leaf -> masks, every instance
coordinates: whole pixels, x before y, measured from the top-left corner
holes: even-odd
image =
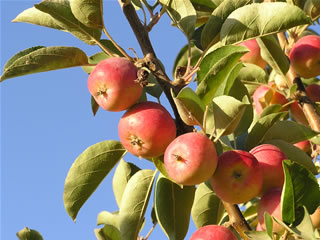
[[[274,145],[281,149],[285,154],[287,158],[288,159],[289,159],[300,164],[316,175],[318,173],[316,168],[310,157],[304,152],[290,143],[284,141],[282,140],[276,139],[274,140],[267,141],[263,142],[266,143]]]
[[[99,110],[99,106],[96,102],[93,96],[91,96],[91,107],[93,115],[95,116],[98,110]]]
[[[320,0],[307,0],[306,2],[305,0],[304,8],[303,6],[305,12],[310,16],[313,18],[311,19],[315,19],[320,16]]]
[[[37,9],[34,7],[27,9],[20,13],[12,22],[23,22],[38,25],[55,29],[62,30],[64,30],[63,29],[54,18],[50,15]]]
[[[71,10],[76,19],[80,21],[83,24],[88,27],[95,28],[103,28],[102,9],[102,1],[100,0],[78,0],[76,1],[70,1],[70,4]]]
[[[294,227],[291,227],[291,230],[297,235],[301,238],[307,240],[316,240],[316,238],[314,232],[314,228],[310,217],[308,211],[304,205],[303,207],[303,218],[300,224]]]
[[[241,7],[232,12],[225,21],[222,26],[220,34],[220,39],[224,45],[239,43],[246,40],[254,38],[268,35],[289,29],[296,26],[306,24],[311,24],[311,19],[299,8],[290,4],[282,2],[275,2],[269,3],[265,2],[263,3],[255,3]]]
[[[211,9],[215,9],[222,1],[223,3],[223,0],[191,0],[192,4],[196,5],[196,6],[198,5],[205,6]]]
[[[144,88],[147,93],[156,98],[159,99],[163,91],[162,87],[160,85],[155,77],[150,70],[146,70],[149,72],[148,80],[147,78],[148,83]]]
[[[153,170],[145,169],[139,171],[131,177],[126,187],[122,197],[119,214],[120,218],[120,226],[121,240],[130,240],[137,239],[140,230],[143,223],[143,219],[145,214],[146,209],[150,196],[154,180],[156,174]]]
[[[84,65],[88,63],[87,55],[81,50],[77,48],[71,47],[42,47],[20,57],[20,52],[12,58],[18,58],[12,62],[4,71],[0,79],[0,82],[7,79],[24,75],[42,72]],[[11,60],[8,61],[11,62]]]
[[[17,237],[21,240],[43,240],[43,238],[40,233],[35,230],[31,229],[30,229],[27,227],[25,227],[25,228],[16,233]]]
[[[115,196],[116,201],[119,207],[120,207],[121,200],[127,184],[131,177],[137,172],[141,169],[132,163],[127,162],[122,159],[121,159],[118,166],[117,167],[114,174],[112,183],[113,187],[113,191]]]
[[[104,240],[121,240],[120,235],[120,234],[119,213],[117,212],[112,213],[105,211],[103,211],[98,214],[97,221],[97,225],[99,225],[104,224],[103,228],[97,229],[95,229],[95,233],[98,239],[99,240],[99,237]]]
[[[266,230],[270,238],[272,239],[273,235],[273,221],[271,216],[268,212],[264,212],[264,221],[266,226]]]
[[[200,65],[200,69],[197,74],[198,87],[196,88],[196,92],[200,98],[201,98],[205,105],[208,105],[212,100],[217,90],[220,85],[225,79],[236,64],[237,64],[240,57],[248,51],[245,47],[241,46],[234,46],[230,45],[221,47],[208,54],[202,61]]]
[[[65,181],[63,198],[65,209],[72,219],[75,220],[80,209],[85,202],[120,159],[125,152],[124,148],[120,142],[111,140],[107,140],[98,143],[91,146],[78,156],[72,165],[68,173]]]
[[[70,1],[66,0],[44,0],[38,4],[35,4],[35,8],[41,11],[49,14],[56,20],[57,24],[81,40],[90,45],[95,45],[101,36],[101,29],[94,28],[90,28],[84,25],[75,18],[71,10]]]
[[[281,205],[282,209],[282,217],[283,221],[289,224],[294,223],[296,219],[299,219],[304,212],[298,211],[300,207],[305,206],[308,212],[313,212],[317,209],[320,204],[320,191],[318,183],[316,177],[308,170],[298,163],[292,162],[286,160],[283,161],[283,165],[285,176],[285,181],[282,193]]]
[[[270,239],[272,240],[272,238],[270,238],[267,232],[259,231],[251,231],[249,232],[245,232],[245,234],[250,238],[248,239],[255,240],[266,240]]]
[[[238,8],[246,5],[253,2],[251,1],[253,0],[230,0],[226,1],[223,1],[212,13],[202,32],[201,37],[201,44],[204,49],[210,46],[219,41],[219,34],[222,26],[224,22],[231,13]]]
[[[213,224],[217,225],[221,219],[224,213],[224,207],[220,199],[216,195],[213,190],[208,187],[205,183],[201,183],[196,190],[191,212],[193,220],[197,228],[207,225]]]
[[[283,117],[289,113],[287,112],[281,112],[279,113],[275,113],[259,118],[258,120],[253,126],[251,130],[248,134],[248,135],[245,146],[246,149],[249,150],[258,145],[262,142],[264,136],[268,129],[276,122]]]
[[[157,180],[155,190],[155,208],[158,221],[162,229],[167,236],[171,240],[179,240],[184,239],[187,233],[189,225],[190,215],[191,210],[194,198],[195,190],[195,186],[185,186],[182,188],[178,185],[172,182],[160,174]]]
[[[177,107],[178,112],[181,118],[186,124],[191,126],[196,125],[202,126],[204,112],[205,110],[205,106],[201,100],[198,96],[191,88],[187,87],[181,90],[177,96],[173,96],[173,99]],[[174,94],[172,90],[172,95]]]
[[[274,36],[270,35],[271,36],[260,37],[262,38],[257,38],[257,42],[260,47],[261,51],[261,56],[276,72],[277,73],[285,77],[287,72],[288,72],[290,63],[287,57],[284,52],[281,48],[278,42]]]
[[[168,14],[173,21],[185,35],[188,39],[190,39],[194,31],[197,17],[196,12],[190,0],[181,0],[177,1],[173,0],[161,0],[159,1],[166,10]]]

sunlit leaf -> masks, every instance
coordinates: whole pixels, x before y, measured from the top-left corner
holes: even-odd
[[[39,232],[35,230],[31,229],[30,229],[27,227],[24,228],[18,232],[17,231],[16,236],[21,240],[43,240],[43,238]]]
[[[77,0],[75,1],[70,1],[70,4],[71,10],[76,19],[80,21],[83,24],[88,27],[95,28],[102,28],[103,26],[103,22],[101,12],[102,7],[100,4],[103,2],[100,0]]]
[[[96,237],[100,240],[99,237],[103,240],[121,240],[120,235],[119,215],[118,212],[112,213],[105,211],[103,211],[98,214],[97,221],[97,225],[101,225],[101,224],[105,225],[103,227],[99,229],[95,229],[95,231]]]
[[[315,235],[314,228],[309,214],[308,211],[304,205],[303,207],[304,212],[303,214],[303,218],[301,222],[301,223],[294,227],[291,227],[291,230],[296,233],[295,234],[303,239],[308,240],[315,240],[317,239]]]
[[[248,232],[245,232],[245,233],[249,238],[251,240],[270,240],[268,239],[272,240],[272,238],[270,238],[267,232],[263,231],[252,231]]]
[[[264,212],[264,220],[266,228],[266,230],[270,238],[272,239],[273,233],[273,221],[271,216],[268,212]]]

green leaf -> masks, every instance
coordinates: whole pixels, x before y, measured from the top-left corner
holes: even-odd
[[[241,46],[224,46],[214,50],[205,57],[202,61],[200,65],[200,69],[197,74],[198,87],[196,88],[196,92],[203,101],[205,105],[208,105],[212,100],[217,90],[220,85],[225,79],[229,74],[229,73],[238,62],[241,56],[249,51],[245,47]]]
[[[268,212],[264,212],[264,221],[266,226],[266,230],[270,238],[272,239],[273,235],[273,221],[271,216]]]
[[[96,102],[93,96],[91,96],[91,107],[93,115],[95,116],[98,110],[99,110],[99,106]]]
[[[71,166],[65,181],[63,198],[65,209],[72,219],[75,220],[80,209],[86,201],[120,159],[125,152],[124,148],[120,142],[111,140],[107,140],[93,145],[88,148],[82,153],[78,157]]]
[[[205,6],[211,9],[215,9],[219,4],[222,4],[220,3],[224,1],[222,0],[191,0],[192,4],[196,5],[196,6],[198,5]]]
[[[252,3],[252,0],[229,0],[227,1],[223,1],[212,13],[202,32],[201,37],[201,44],[204,49],[210,46],[219,41],[219,34],[222,26],[224,22],[231,13],[235,10],[250,3]]]
[[[0,79],[0,82],[7,79],[24,75],[42,72],[84,65],[88,63],[88,59],[85,53],[81,50],[77,48],[73,47],[43,47],[32,51],[29,49],[25,50],[26,52],[21,54],[21,52],[14,56],[13,60],[9,60],[10,64],[4,71]],[[27,52],[30,50],[30,53]]]
[[[101,225],[101,224],[105,225],[103,227],[99,229],[95,229],[95,233],[98,240],[102,239],[103,240],[121,240],[120,236],[120,232],[119,213],[117,212],[112,213],[105,211],[103,211],[98,214],[97,221],[97,225]]]
[[[224,45],[239,43],[246,40],[254,38],[268,35],[289,29],[296,26],[311,23],[311,19],[299,8],[290,4],[282,2],[276,2],[268,3],[255,3],[241,7],[232,12],[225,21],[222,26],[220,34],[220,39]]]
[[[246,149],[249,150],[258,145],[262,142],[265,134],[270,127],[276,122],[283,117],[289,113],[287,112],[281,112],[279,113],[275,113],[259,118],[258,120],[253,126],[251,130],[248,134],[248,135],[245,146]]]
[[[121,200],[127,184],[131,177],[137,172],[141,169],[132,163],[127,162],[122,159],[121,159],[119,164],[116,169],[114,174],[112,183],[113,187],[113,191],[115,196],[116,201],[119,207],[120,207]]]
[[[279,74],[285,76],[289,69],[289,61],[287,57],[284,53],[275,37],[272,35],[268,36],[262,37],[261,38],[257,38],[257,43],[259,44],[261,51],[261,57]]]
[[[148,83],[144,88],[147,93],[156,98],[159,99],[163,91],[162,87],[160,85],[155,77],[150,70],[147,69],[147,70],[149,73],[148,80],[147,78]]]
[[[308,212],[313,212],[317,209],[320,204],[320,191],[318,183],[316,178],[311,172],[301,165],[297,163],[286,160],[283,162],[283,166],[285,174],[285,181],[283,189],[281,202],[282,212],[282,217],[283,221],[289,224],[293,223],[302,216],[303,212],[299,211],[299,207],[305,206]]]
[[[83,24],[88,27],[95,28],[103,28],[102,9],[102,1],[100,0],[77,0],[75,1],[70,1],[70,4],[71,10],[76,19],[80,21]]]
[[[281,112],[282,109],[282,105],[278,104],[272,104],[263,109],[263,111],[260,116],[260,118],[268,115],[273,113],[277,113]]]
[[[138,235],[143,224],[143,220],[148,202],[149,200],[153,184],[156,173],[153,170],[145,169],[139,171],[131,177],[127,185],[123,194],[119,212],[120,220],[120,224],[121,240],[130,240],[137,239]]]
[[[315,19],[320,16],[320,0],[307,0],[306,2],[305,0],[304,8],[303,6],[305,12],[310,16],[313,18],[311,19]]]
[[[291,227],[291,229],[296,235],[305,240],[315,240],[317,239],[314,233],[314,228],[310,217],[308,211],[304,205],[303,208],[304,212],[303,214],[303,218],[300,224],[294,227]]]
[[[267,232],[259,231],[251,231],[249,232],[245,232],[245,234],[250,238],[248,239],[255,240],[266,240],[270,239],[272,240],[272,237],[271,239]]]
[[[57,24],[78,38],[86,43],[91,45],[95,45],[101,36],[101,29],[94,28],[90,28],[84,25],[75,18],[71,10],[70,1],[66,0],[44,0],[40,3],[35,5],[35,8],[41,11],[49,14],[56,20]]]
[[[186,124],[191,126],[196,125],[202,126],[204,112],[205,110],[205,106],[201,100],[198,96],[191,88],[187,87],[182,89],[176,97],[174,95],[173,98],[175,103],[177,107],[179,114],[181,118]],[[172,94],[173,96],[173,91],[172,90]]]
[[[197,17],[196,12],[190,0],[181,0],[177,1],[173,0],[161,0],[159,1],[166,10],[168,14],[173,21],[185,35],[188,39],[190,39],[194,31]]]
[[[266,143],[274,145],[281,149],[285,154],[287,158],[291,160],[300,164],[316,175],[318,173],[316,168],[310,157],[304,152],[290,143],[278,139],[274,139],[274,140],[265,141],[264,143]]]
[[[178,185],[172,182],[160,174],[157,180],[155,190],[155,208],[158,221],[162,229],[167,236],[171,240],[179,240],[184,239],[188,230],[191,210],[194,198],[195,190],[195,186],[185,186],[182,188]]]
[[[207,225],[213,224],[217,225],[220,221],[224,213],[224,207],[220,199],[216,195],[213,190],[208,187],[205,183],[201,183],[196,190],[191,212],[193,220],[197,228]]]
[[[35,8],[36,7],[32,7],[32,8],[27,9],[20,13],[12,22],[23,22],[38,25],[51,28],[60,30],[64,30],[52,16]]]
[[[21,240],[43,240],[43,238],[40,233],[35,230],[31,229],[30,229],[27,227],[25,227],[25,228],[16,233],[17,237]]]

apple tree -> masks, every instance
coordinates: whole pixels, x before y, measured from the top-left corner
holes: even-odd
[[[99,111],[103,114],[125,111],[116,128],[121,140],[107,139],[90,146],[75,159],[66,177],[63,198],[66,211],[74,221],[79,211],[110,171],[114,168],[113,184],[114,196],[119,208],[116,212],[102,211],[98,216],[98,224],[102,226],[94,231],[98,240],[131,240],[152,238],[152,234],[141,236],[145,221],[152,221],[154,227],[158,224],[170,240],[180,240],[185,238],[191,217],[198,229],[190,239],[315,239],[320,237],[320,191],[318,182],[320,145],[320,80],[320,36],[309,27],[318,23],[320,15],[320,0],[292,1],[208,0],[119,0],[119,5],[141,47],[142,57],[125,50],[131,46],[121,46],[110,35],[104,24],[103,0],[44,0],[18,15],[13,21],[30,23],[67,32],[89,45],[97,45],[102,50],[90,57],[80,48],[59,46],[47,47],[31,47],[18,53],[8,60],[1,76],[1,81],[28,74],[80,66],[87,73],[93,116]],[[170,17],[173,27],[184,34],[186,43],[175,58],[171,76],[155,52],[149,34],[165,13]],[[143,169],[137,165],[124,159],[129,152],[142,161],[152,161],[154,169]],[[21,239],[43,239],[37,231],[26,228],[16,234]],[[169,104],[162,104],[159,97],[164,94]],[[145,216],[147,207],[152,208],[152,216]]]

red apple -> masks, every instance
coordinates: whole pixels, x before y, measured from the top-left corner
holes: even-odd
[[[306,140],[304,141],[299,142],[293,145],[297,147],[298,147],[298,148],[307,153],[310,153],[311,151],[311,146],[310,141]]]
[[[271,86],[269,87],[262,85],[257,88],[254,93],[252,97],[253,97],[254,106],[257,113],[259,115],[262,113],[263,109],[270,105],[275,104],[285,105],[289,101],[281,94],[276,91],[276,85],[272,82],[271,82],[267,85]]]
[[[282,164],[282,160],[286,159],[286,155],[277,147],[273,145],[269,144],[264,144],[254,147],[250,152],[258,161],[262,170],[263,176],[263,185],[261,191],[261,195],[270,189],[275,188],[282,187],[284,182],[284,176]]]
[[[210,141],[208,137],[199,133],[193,132],[181,135],[174,140],[170,144],[167,148],[164,155],[164,162],[166,170],[170,178],[171,178],[177,183],[185,185],[194,185],[199,184],[207,180],[212,176],[216,169],[217,163],[217,155],[215,147],[212,141]]]
[[[216,225],[207,225],[200,228],[195,232],[193,234],[190,239],[191,240],[237,240],[236,236],[234,235],[232,231],[225,227]]]
[[[157,157],[163,154],[166,148],[176,137],[176,128],[175,123],[168,111],[160,104],[153,102],[142,102],[135,105],[126,112],[119,121],[118,130],[120,140],[124,147],[131,153],[137,156],[145,158]]]
[[[120,111],[125,110],[137,102],[140,97],[142,93],[143,88],[135,81],[137,78],[137,69],[134,64],[125,58],[116,57],[106,59],[97,64],[96,66],[89,76],[88,81],[88,87],[89,91],[94,98],[98,105],[105,110],[112,111]]]
[[[313,223],[314,228],[316,228],[320,229],[320,207],[318,207],[315,212],[311,215],[312,225]]]
[[[266,228],[264,220],[264,213],[267,212],[272,216],[278,219],[278,220],[282,220],[281,203],[281,194],[282,190],[278,188],[274,189],[272,189],[263,195],[258,205],[258,220],[262,229],[266,231]],[[273,222],[273,232],[275,232],[281,234],[285,229],[284,227],[274,221]]]
[[[294,45],[290,52],[289,57],[291,64],[294,69],[301,77],[308,78],[317,77],[320,73],[320,36],[314,35],[308,35],[299,39]]]
[[[245,41],[239,44],[240,45],[247,47],[250,51],[242,56],[240,59],[242,62],[255,64],[260,67],[264,69],[265,68],[267,64],[265,60],[261,58],[260,48],[256,40],[257,39],[250,39],[252,40]]]
[[[219,156],[217,169],[212,177],[210,182],[213,189],[216,193],[219,198],[226,202],[237,204],[246,202],[250,200],[254,197],[258,195],[261,190],[262,184],[262,171],[256,158],[251,154],[245,151],[237,150],[232,150],[225,152]]]

